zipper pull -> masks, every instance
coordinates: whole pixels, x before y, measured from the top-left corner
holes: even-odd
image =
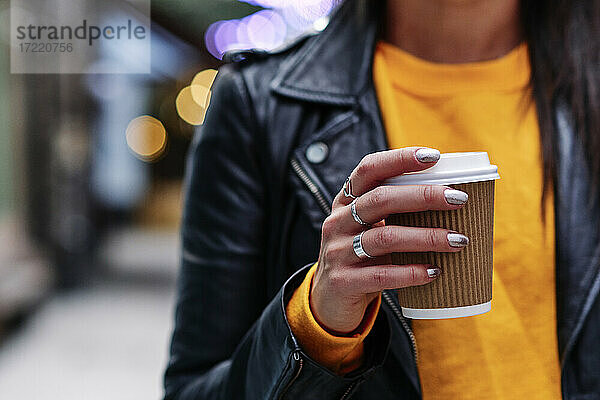
[[[298,378],[299,377],[303,367],[303,360],[300,353],[300,350],[296,349],[292,354],[293,361],[294,360],[298,362],[298,366],[293,376],[290,380],[285,386],[278,398],[279,400],[283,400],[285,396],[289,389],[292,385]]]

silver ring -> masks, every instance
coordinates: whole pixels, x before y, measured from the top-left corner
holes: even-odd
[[[356,208],[356,203],[357,199],[354,199],[351,204],[351,213],[355,221],[359,224],[366,227],[370,227],[372,225],[363,221],[358,214]]]
[[[348,198],[352,198],[354,201],[357,197],[353,195],[352,190],[352,186],[351,179],[349,176],[344,183],[343,188],[343,192],[344,196]]]
[[[376,258],[366,253],[362,245],[362,237],[364,233],[364,231],[354,236],[353,241],[353,248],[354,252],[359,259],[369,259]]]

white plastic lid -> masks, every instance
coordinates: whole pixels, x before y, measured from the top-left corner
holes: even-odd
[[[487,152],[458,152],[456,153],[447,153],[441,154],[439,161],[431,168],[421,171],[407,173],[387,180],[385,184],[392,185],[440,184],[443,185],[476,182],[499,179],[500,177],[497,171],[497,166],[491,164]]]

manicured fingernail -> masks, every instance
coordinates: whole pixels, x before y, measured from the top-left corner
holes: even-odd
[[[450,246],[455,248],[468,246],[469,242],[469,238],[467,236],[457,233],[448,233],[447,235],[447,239]]]
[[[428,268],[427,270],[427,274],[429,278],[435,278],[441,275],[441,269],[437,268]]]
[[[440,153],[438,150],[429,148],[420,148],[422,149],[418,149],[415,153],[416,158],[419,162],[426,163],[436,162],[438,161],[440,157]]]
[[[468,199],[468,194],[464,192],[458,190],[450,189],[445,189],[444,194],[445,198],[448,203],[454,205],[462,205],[466,203]]]

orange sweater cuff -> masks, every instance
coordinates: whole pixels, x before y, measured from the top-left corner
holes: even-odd
[[[317,267],[316,263],[310,269],[301,285],[296,290],[286,307],[287,317],[292,330],[306,354],[335,373],[341,375],[348,373],[360,367],[362,363],[364,354],[364,340],[374,325],[381,302],[381,296],[377,297],[368,307],[362,322],[359,327],[359,332],[347,337],[335,336],[323,329],[316,320],[310,308],[310,292],[313,276]]]

